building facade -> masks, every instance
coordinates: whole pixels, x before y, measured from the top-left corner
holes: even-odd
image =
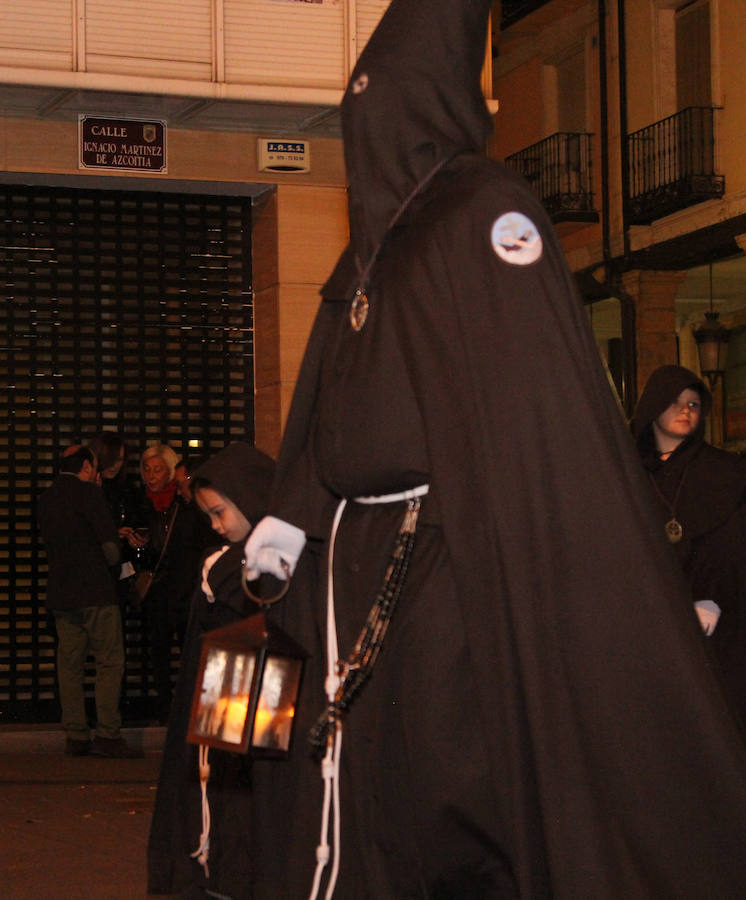
[[[346,189],[338,107],[352,64],[388,4],[382,0],[160,0],[113,5],[99,0],[30,0],[6,9],[0,43],[0,260],[5,315],[0,325],[3,433],[0,440],[0,698],[4,720],[55,719],[54,638],[44,609],[46,564],[35,523],[36,497],[51,482],[60,448],[104,429],[123,431],[131,444],[131,471],[147,441],[165,440],[180,454],[209,455],[232,439],[248,439],[275,455],[321,286],[347,240]],[[149,692],[140,620],[132,610],[128,618],[127,697],[143,699]]]
[[[100,0],[29,0],[5,10],[0,45],[0,258],[6,317],[0,325],[2,384],[0,407],[9,427],[0,439],[0,594],[0,690],[1,716],[54,719],[54,639],[44,611],[46,565],[35,522],[35,499],[51,480],[60,448],[103,429],[123,431],[132,444],[131,469],[147,441],[164,440],[180,454],[208,455],[234,438],[248,439],[275,455],[322,285],[347,241],[346,185],[338,106],[357,57],[390,0],[158,0],[113,4]],[[139,620],[129,614],[127,693],[141,697],[148,693]],[[491,53],[486,53],[485,86],[489,97]]]
[[[493,66],[495,95],[500,101],[493,154],[531,179],[551,212],[627,413],[631,414],[638,393],[651,371],[661,364],[678,362],[697,371],[699,366],[694,332],[711,309],[731,331],[727,371],[717,384],[712,439],[733,449],[746,447],[746,348],[745,239],[746,169],[742,123],[746,107],[742,73],[746,50],[741,34],[746,15],[744,0],[552,0],[545,2],[503,0]]]
[[[139,444],[159,437],[182,451],[210,452],[237,436],[275,454],[321,288],[347,238],[346,190],[338,105],[357,55],[388,5],[388,0],[161,0],[114,5],[98,0],[29,0],[6,11],[0,42],[0,197],[3,207],[0,261],[5,279],[4,392],[7,438],[1,438],[0,587],[10,599],[0,610],[0,700],[30,704],[53,695],[52,640],[43,617],[44,559],[35,536],[34,499],[51,478],[58,447],[102,428],[125,430]],[[485,69],[485,94],[500,101],[489,153],[529,178],[553,218],[625,412],[631,416],[638,393],[652,369],[665,362],[699,368],[694,332],[712,310],[730,331],[728,369],[716,385],[712,440],[735,450],[746,448],[746,169],[743,131],[746,0],[504,0],[495,6]]]

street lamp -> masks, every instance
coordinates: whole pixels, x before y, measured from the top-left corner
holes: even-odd
[[[729,339],[731,331],[718,321],[719,313],[713,310],[712,281],[712,264],[710,263],[709,277],[710,285],[710,310],[705,314],[706,321],[692,333],[696,341],[701,373],[707,377],[711,389],[714,389],[719,377],[725,372]]]

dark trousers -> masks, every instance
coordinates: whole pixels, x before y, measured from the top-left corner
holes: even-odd
[[[90,735],[85,709],[84,680],[85,663],[89,654],[93,656],[95,665],[96,736],[107,738],[119,738],[121,729],[120,693],[124,667],[124,653],[120,610],[118,605],[94,606],[73,610],[54,610],[58,638],[57,659],[57,673],[63,724],[67,737],[77,740],[88,740]]]
[[[151,591],[146,599],[144,607],[145,619],[145,626],[148,637],[150,664],[156,696],[156,717],[163,722],[167,719],[170,709],[173,689],[171,670],[172,648],[175,634],[180,646],[183,640],[184,632],[184,622],[176,622],[170,609],[168,594],[157,585]]]

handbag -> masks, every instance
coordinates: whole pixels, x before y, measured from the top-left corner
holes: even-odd
[[[144,602],[152,584],[155,576],[155,571],[146,570],[142,570],[135,575],[130,590],[129,600],[131,605],[138,608]]]
[[[155,566],[152,570],[142,570],[135,575],[130,588],[129,601],[132,606],[136,608],[141,606],[145,600],[155,579],[157,571],[163,559],[173,530],[173,527],[179,507],[177,502],[175,506],[166,530],[165,540],[158,559]]]

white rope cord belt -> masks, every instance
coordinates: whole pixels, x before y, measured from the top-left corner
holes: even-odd
[[[195,858],[204,869],[205,877],[209,879],[209,869],[208,864],[210,840],[210,812],[207,788],[210,772],[210,768],[208,760],[209,750],[208,746],[200,744],[198,750],[201,794],[202,828],[199,847],[190,854],[191,858]]]
[[[379,603],[380,594],[350,658],[357,659],[361,652],[361,643],[364,638],[371,645],[365,648],[365,668],[361,676],[353,686],[346,701],[340,704],[340,693],[351,670],[358,668],[358,663],[340,663],[339,658],[335,611],[333,574],[334,550],[339,525],[348,500],[343,498],[339,503],[333,521],[329,543],[327,572],[327,673],[325,688],[328,704],[328,711],[314,730],[325,738],[326,751],[321,766],[324,789],[320,842],[316,851],[317,862],[309,900],[316,900],[320,887],[323,871],[330,859],[329,830],[330,811],[333,803],[333,837],[334,857],[324,900],[329,900],[333,897],[339,870],[341,849],[340,828],[341,819],[339,781],[342,740],[342,712],[370,670],[379,650],[396,599],[403,583],[409,556],[411,552],[421,498],[428,493],[429,485],[425,484],[402,492],[384,495],[353,498],[354,502],[370,505],[409,501],[399,535],[400,540],[409,539],[405,549],[399,542],[396,548],[405,550],[400,567],[395,573],[398,577],[390,612],[375,621],[375,635],[371,634],[371,618]],[[388,566],[385,587],[398,560]]]

